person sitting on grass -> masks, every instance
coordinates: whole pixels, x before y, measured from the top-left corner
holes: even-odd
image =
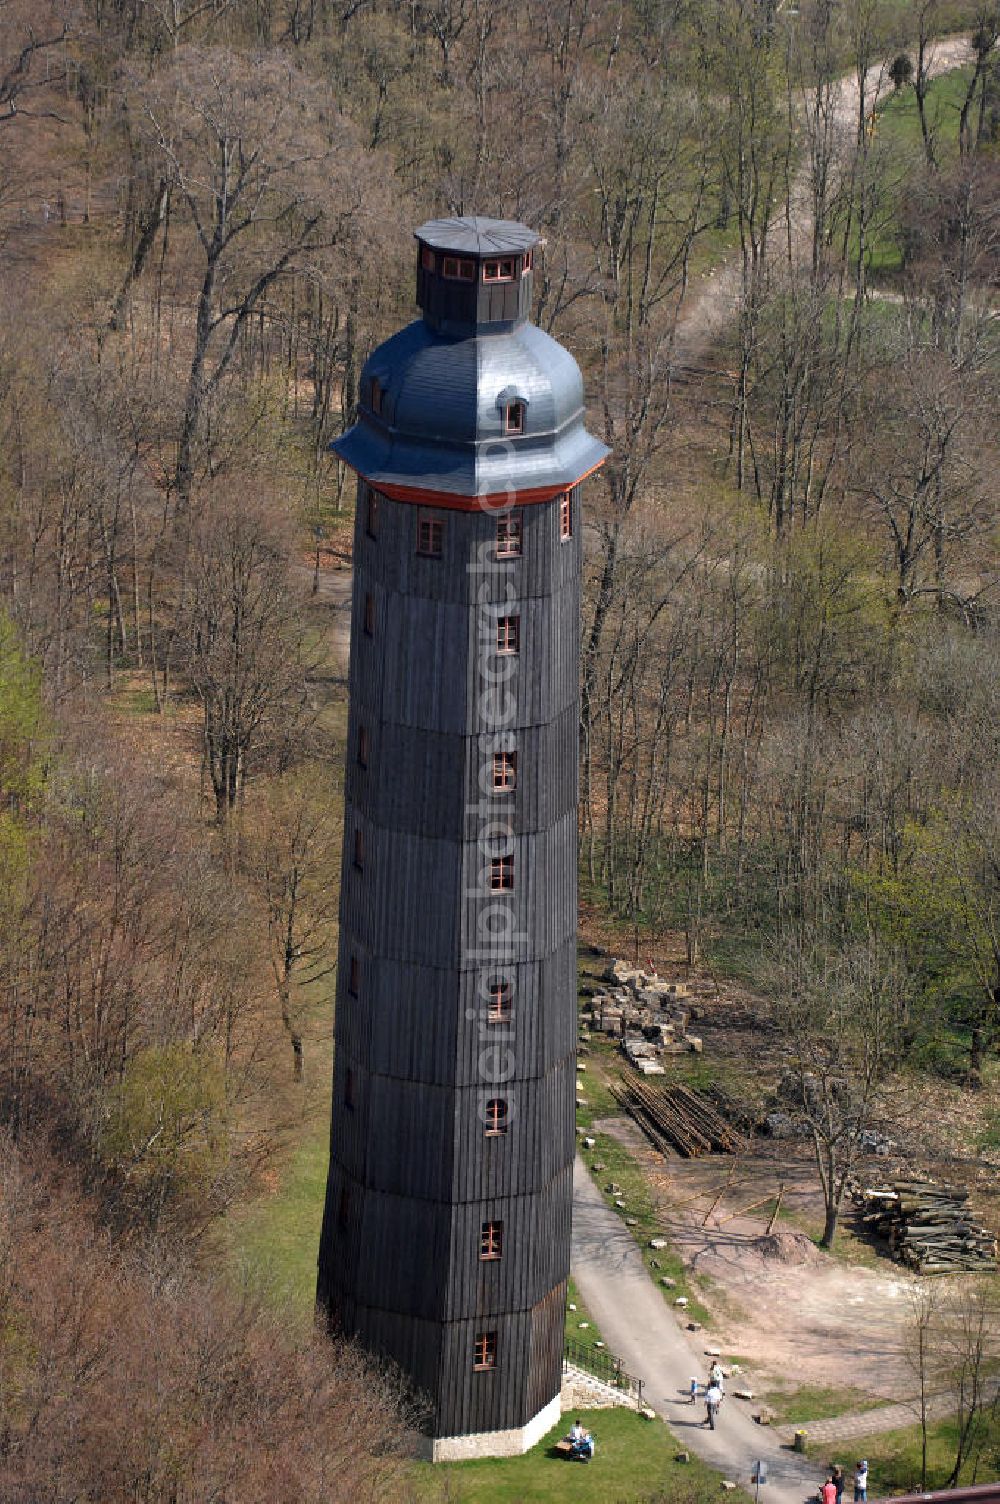
[[[594,1442],[590,1433],[584,1428],[579,1417],[572,1426],[568,1437],[572,1450],[571,1455],[574,1459],[589,1461],[594,1453]]]

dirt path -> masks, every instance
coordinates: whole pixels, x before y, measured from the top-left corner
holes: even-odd
[[[321,568],[318,574],[318,588],[309,598],[328,609],[330,616],[327,638],[332,648],[336,667],[346,676],[349,659],[353,571],[349,565],[332,568]],[[293,564],[292,574],[311,593],[315,574],[313,566],[304,564]]]
[[[780,1154],[749,1155],[742,1159],[665,1160],[645,1142],[631,1123],[611,1120],[598,1126],[623,1142],[644,1169],[659,1205],[664,1233],[690,1270],[721,1295],[705,1297],[714,1314],[713,1342],[752,1365],[758,1384],[781,1388],[803,1385],[849,1389],[881,1401],[908,1392],[914,1382],[905,1355],[905,1331],[915,1277],[891,1264],[876,1269],[845,1263],[818,1250],[806,1234],[780,1220],[770,1238],[765,1235],[769,1208],[755,1214],[733,1215],[783,1188],[783,1208],[813,1225],[821,1215],[813,1171],[807,1160],[785,1144]]]
[[[699,363],[731,324],[739,308],[742,286],[741,262],[733,258],[706,274],[696,293],[687,297],[679,318],[672,363],[681,366]],[[789,232],[794,258],[800,262],[810,253],[812,233],[808,165],[803,162],[793,182],[788,209],[790,220]],[[858,81],[854,75],[845,75],[839,82],[833,107],[833,120],[841,151],[848,147],[856,129],[860,100]],[[968,36],[956,36],[939,39],[930,45],[927,64],[929,76],[934,77],[971,62],[973,54]],[[890,86],[885,61],[870,68],[865,79],[866,103],[881,102]],[[771,232],[772,255],[784,254],[787,242],[778,221]]]

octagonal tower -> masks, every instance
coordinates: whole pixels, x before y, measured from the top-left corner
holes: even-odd
[[[569,1267],[575,1093],[580,484],[608,452],[585,430],[582,377],[569,352],[529,321],[537,235],[520,224],[477,218],[432,221],[416,231],[418,319],[377,349],[363,368],[358,422],[333,448],[358,474],[331,1159],[319,1261],[318,1300],[333,1326],[398,1364],[428,1401],[429,1452],[436,1458],[521,1452],[558,1419],[566,1280]]]

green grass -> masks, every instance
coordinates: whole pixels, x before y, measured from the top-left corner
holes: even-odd
[[[597,1442],[594,1461],[585,1465],[550,1455],[550,1449],[568,1430],[572,1418],[567,1416],[530,1452],[519,1458],[473,1461],[457,1464],[417,1465],[414,1478],[416,1498],[432,1500],[439,1497],[464,1504],[527,1504],[531,1500],[550,1504],[637,1504],[641,1501],[669,1500],[671,1504],[706,1504],[721,1497],[719,1474],[695,1458],[685,1465],[674,1461],[679,1445],[661,1421],[647,1421],[632,1411],[617,1410],[582,1411],[581,1418]],[[725,1496],[743,1502],[750,1497],[739,1489]]]
[[[919,1424],[902,1430],[876,1434],[870,1437],[823,1444],[823,1454],[853,1460],[864,1457],[868,1460],[870,1469],[869,1498],[879,1498],[887,1494],[918,1491],[921,1486],[920,1468],[921,1438]],[[953,1421],[943,1420],[931,1423],[928,1432],[928,1489],[944,1487],[953,1465],[956,1440],[956,1427]],[[997,1465],[995,1448],[985,1448],[977,1468],[973,1462],[963,1469],[959,1482],[963,1484],[996,1481],[1000,1476]]]
[[[581,1296],[572,1276],[568,1279],[567,1296],[567,1307],[565,1315],[565,1336],[576,1342],[592,1344],[603,1339],[602,1334]],[[580,1325],[581,1321],[587,1322],[588,1326],[581,1332]],[[570,1304],[576,1306],[575,1312],[569,1309]]]
[[[240,1278],[287,1311],[290,1319],[305,1326],[312,1320],[316,1282],[316,1263],[324,1201],[329,1149],[328,1114],[318,1113],[316,1122],[279,1170],[277,1189],[250,1202],[228,1218],[226,1229],[230,1262]]]
[[[978,1151],[1000,1148],[1000,1113],[995,1110],[988,1110],[985,1115],[983,1122],[976,1136],[975,1144]]]
[[[971,74],[969,69],[958,69],[941,75],[930,82],[926,104],[927,115],[934,137],[936,157],[939,164],[946,166],[957,157],[960,110]],[[922,154],[923,144],[916,98],[912,85],[890,95],[878,110],[877,137],[882,147],[890,147],[895,161],[915,160]],[[892,278],[901,271],[903,256],[898,217],[898,194],[905,191],[905,181],[895,183],[894,192],[897,202],[881,228],[877,230],[867,250],[867,268],[870,276]]]
[[[608,1081],[608,1071],[615,1072],[615,1050],[613,1045],[604,1043],[602,1037],[598,1035],[585,1048],[587,1052],[580,1055],[580,1063],[586,1066],[586,1071],[578,1073],[576,1082],[577,1096],[587,1104],[577,1108],[577,1125],[589,1132],[595,1121],[619,1115],[621,1110],[611,1093]]]
[[[957,155],[960,110],[972,75],[971,68],[961,68],[943,74],[932,80],[929,86],[925,109],[935,137],[939,160],[946,160],[949,155]],[[898,146],[923,149],[916,95],[911,85],[886,98],[878,112],[877,137]]]
[[[775,1423],[809,1427],[810,1423],[846,1414],[875,1409],[889,1402],[859,1390],[826,1386],[803,1385],[793,1389],[763,1391],[758,1397],[772,1412]]]

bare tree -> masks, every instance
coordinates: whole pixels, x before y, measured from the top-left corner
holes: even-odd
[[[897,1052],[909,984],[898,957],[887,954],[871,939],[830,952],[812,935],[802,944],[792,946],[775,970],[774,1017],[786,1040],[794,1084],[795,1107],[809,1129],[825,1212],[821,1246],[830,1248],[835,1235],[844,1193],[858,1156],[861,1135],[871,1123]]]
[[[292,1049],[294,1080],[301,1081],[304,1071],[304,1022],[310,1002],[310,990],[327,977],[335,964],[334,937],[339,891],[337,875],[341,823],[335,818],[336,798],[326,781],[317,776],[301,775],[281,781],[271,790],[266,804],[240,832],[242,860],[249,877],[264,903],[267,919],[270,963],[281,1020]]]
[[[225,506],[198,526],[194,535],[189,590],[181,614],[186,672],[202,706],[205,767],[210,777],[218,821],[223,824],[244,789],[252,754],[262,763],[268,755],[289,742],[310,716],[306,690],[306,657],[304,635],[286,585],[285,554],[262,515],[233,505]]]
[[[994,1290],[990,1281],[965,1279],[946,1287],[934,1282],[913,1292],[907,1357],[919,1383],[919,1415],[921,1430],[921,1489],[927,1489],[932,1482],[947,1489],[957,1487],[963,1470],[972,1465],[975,1479],[975,1465],[988,1442],[996,1416],[996,1393],[992,1380],[1000,1350],[1000,1330]],[[929,1479],[928,1438],[931,1415],[929,1400],[946,1395],[952,1404],[954,1450],[947,1478]]]
[[[352,173],[354,154],[349,128],[339,119],[327,95],[279,58],[248,59],[226,51],[180,51],[172,68],[154,85],[136,84],[153,144],[175,196],[184,203],[193,233],[192,247],[200,265],[200,282],[194,306],[193,333],[172,482],[181,509],[189,505],[196,468],[196,445],[208,407],[232,365],[242,333],[271,288],[343,236],[362,211],[360,185]]]

